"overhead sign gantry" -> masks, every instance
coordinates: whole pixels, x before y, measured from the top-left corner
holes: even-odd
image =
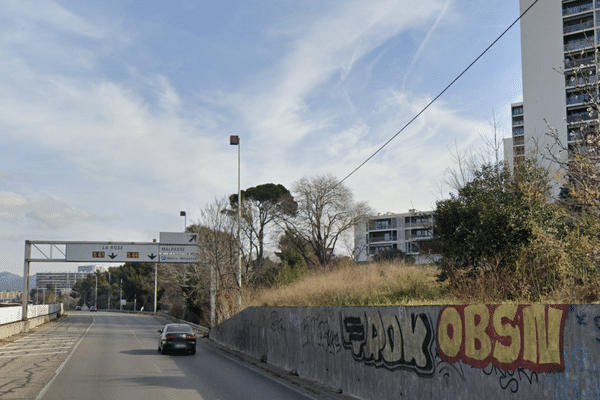
[[[160,232],[160,243],[154,242],[98,242],[50,241],[25,241],[25,256],[23,298],[23,314],[26,319],[29,288],[30,262],[128,262],[132,263],[141,262],[168,263],[198,263],[198,233]],[[43,256],[43,258],[32,258],[32,247],[36,248]],[[41,246],[49,246],[46,254]]]

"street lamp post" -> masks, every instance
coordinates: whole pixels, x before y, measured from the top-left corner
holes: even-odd
[[[97,310],[97,272],[96,270],[95,277],[95,293],[94,306]]]
[[[183,216],[184,218],[184,233],[186,230],[187,226],[186,215],[186,211],[180,211],[180,216]]]
[[[238,248],[239,246],[238,255],[238,263],[237,280],[239,289],[238,298],[238,303],[241,307],[241,236],[240,231],[241,227],[240,223],[241,219],[241,215],[242,201],[241,194],[240,177],[241,173],[240,162],[240,155],[241,151],[240,140],[239,136],[235,135],[230,135],[230,145],[236,145],[238,149],[238,193],[237,234]]]

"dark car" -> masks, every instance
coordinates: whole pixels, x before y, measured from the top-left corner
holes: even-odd
[[[75,311],[81,311],[81,306],[76,306]]]
[[[158,331],[160,334],[158,341],[158,351],[163,354],[165,354],[170,350],[178,350],[187,351],[192,355],[196,353],[196,336],[190,326],[185,324],[168,324]]]

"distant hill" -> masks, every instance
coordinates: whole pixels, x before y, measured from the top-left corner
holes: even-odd
[[[23,289],[23,277],[12,273],[6,272],[0,272],[0,291],[14,291],[21,292]],[[36,280],[35,274],[30,277],[30,288],[34,288]]]

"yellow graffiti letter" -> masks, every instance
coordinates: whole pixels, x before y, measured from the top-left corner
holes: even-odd
[[[459,352],[461,347],[463,334],[462,329],[462,323],[459,312],[453,307],[447,307],[442,310],[442,314],[440,318],[438,329],[438,340],[440,349],[447,357],[455,357]],[[449,327],[452,327],[452,337],[449,336]]]
[[[492,349],[491,340],[484,330],[487,328],[489,321],[489,311],[486,305],[480,304],[482,305],[472,305],[465,307],[464,313],[465,323],[465,355],[476,360],[483,360],[490,355]],[[480,316],[480,321],[476,325],[476,316]],[[480,345],[478,350],[477,348],[477,341]]]
[[[521,343],[520,342],[521,337],[519,328],[511,326],[509,323],[505,324],[502,324],[502,318],[506,318],[512,321],[514,320],[518,307],[517,305],[507,305],[499,305],[495,310],[492,319],[494,330],[499,336],[510,337],[510,345],[506,346],[499,342],[495,342],[493,355],[495,359],[502,363],[508,364],[516,361],[519,355],[520,347]]]
[[[545,364],[554,363],[558,364],[561,362],[560,355],[560,331],[563,314],[562,310],[545,306],[541,305],[532,305],[523,309],[524,329],[524,359],[534,363]],[[548,316],[546,325],[546,309]]]

